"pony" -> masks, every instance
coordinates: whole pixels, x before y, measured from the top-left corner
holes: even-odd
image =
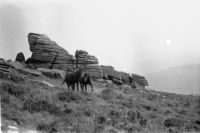
[[[70,88],[71,85],[72,87],[73,92],[75,89],[75,83],[77,87],[77,91],[79,91],[79,81],[82,74],[82,69],[80,69],[74,72],[67,73],[69,72],[67,72],[63,81],[62,84],[66,82],[66,83],[68,87],[68,91]]]
[[[92,93],[93,91],[93,86],[91,81],[91,77],[89,73],[83,73],[81,76],[79,82],[80,80],[80,85],[83,92],[85,88],[86,93],[87,91],[87,85],[89,84],[91,88]]]

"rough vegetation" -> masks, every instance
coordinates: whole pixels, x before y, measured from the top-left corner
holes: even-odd
[[[129,86],[121,85],[117,85],[112,83],[100,82],[93,82],[94,86],[94,93],[84,93],[69,91],[63,86],[51,87],[38,81],[42,78],[45,80],[50,80],[55,86],[63,80],[59,79],[54,79],[45,77],[36,77],[36,79],[27,80],[19,82],[6,79],[1,79],[1,88],[0,86],[2,113],[2,123],[7,120],[16,122],[19,128],[23,128],[32,129],[44,132],[76,132],[74,133],[83,132],[87,133],[92,132],[101,133],[110,132],[108,133],[119,132],[129,133],[136,132],[177,132],[200,131],[199,110],[200,106],[199,102],[200,100],[198,96],[187,96],[153,91],[151,90],[141,90],[135,89]]]

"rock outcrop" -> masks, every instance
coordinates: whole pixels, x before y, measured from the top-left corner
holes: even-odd
[[[125,84],[130,84],[132,81],[132,79],[129,73],[123,72],[119,72],[121,77],[122,83]]]
[[[102,78],[103,76],[105,79],[112,80],[114,83],[119,84],[123,84],[121,83],[128,84],[133,83],[133,81],[138,84],[142,86],[147,86],[148,84],[147,80],[143,77],[135,74],[130,75],[130,74],[123,72],[119,72],[115,70],[112,66],[99,66],[98,61],[98,60],[95,56],[91,55],[86,51],[82,50],[78,50],[75,52],[75,56],[72,55],[68,53],[65,49],[61,47],[55,42],[51,40],[48,36],[43,34],[29,33],[28,36],[28,41],[30,46],[30,50],[32,53],[32,57],[28,58],[26,62],[27,66],[31,66],[31,68],[41,68],[54,69],[58,69],[66,71],[73,71],[77,68],[84,68],[93,78],[98,79]],[[20,58],[19,60],[25,60]],[[21,53],[18,54],[22,55]]]
[[[41,34],[29,33],[28,36],[28,40],[30,47],[30,51],[32,52],[32,56],[31,57],[28,61],[29,63],[34,64],[34,66],[41,68],[50,68],[66,70],[66,69],[71,70],[73,70],[74,58],[73,56],[68,53],[65,49],[61,47],[55,42],[50,39],[47,35]]]
[[[90,73],[91,77],[96,78],[94,79],[102,78],[103,74],[102,68],[98,65],[98,60],[95,56],[91,55],[86,51],[82,50],[77,50],[75,54],[76,60],[77,65],[79,65],[76,67],[80,67],[86,70],[86,72]]]
[[[134,82],[141,86],[148,86],[148,82],[145,77],[135,74],[132,74],[131,76]]]
[[[15,61],[22,63],[25,63],[25,57],[23,53],[21,52],[19,52],[16,57]]]
[[[64,48],[60,47],[57,43],[53,41],[47,36],[43,34],[41,34],[29,33],[28,38],[29,43],[32,54],[31,58],[28,58],[26,62],[27,64],[31,64],[35,66],[37,68],[58,69],[63,70],[74,71],[77,67],[85,68],[86,71],[90,73],[93,78],[102,78],[102,70],[100,66],[98,64],[98,60],[95,56],[89,55],[87,51],[81,50],[77,50],[74,56],[68,53]]]
[[[4,59],[0,58],[0,78],[5,79],[7,79],[15,81],[24,81],[25,79],[25,78],[22,74],[17,71],[13,65],[5,61]]]
[[[11,77],[10,72],[11,74],[11,72],[14,67],[8,63],[2,58],[0,58],[0,78],[10,79]]]
[[[111,80],[115,83],[118,84],[122,84],[120,73],[113,68],[115,67],[110,66],[106,66],[102,65],[101,68],[102,66],[103,74],[103,78],[106,79]]]
[[[86,65],[89,64],[98,64],[99,63],[97,58],[95,56],[89,55],[90,54],[86,51],[82,50],[77,50],[75,54],[75,56],[79,65],[80,64]]]
[[[101,65],[103,72],[103,77],[108,78],[110,77],[115,78],[121,80],[121,77],[119,72],[114,69],[115,68],[111,66],[107,66]]]

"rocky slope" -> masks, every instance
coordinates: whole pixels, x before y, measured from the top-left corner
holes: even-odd
[[[90,90],[86,93],[82,93],[74,91],[67,91],[66,85],[61,85],[62,79],[58,78],[49,78],[45,75],[35,76],[30,76],[30,75],[23,80],[16,81],[11,79],[1,78],[0,83],[1,104],[2,124],[1,130],[5,133],[13,124],[16,130],[27,132],[29,131],[51,133],[55,132],[64,133],[131,133],[135,132],[140,133],[181,132],[199,132],[200,130],[199,110],[200,106],[200,97],[198,96],[180,95],[149,90],[141,90],[133,88],[128,85],[118,85],[105,81],[92,82],[94,86],[94,91],[92,94]],[[16,73],[26,76],[19,71]]]

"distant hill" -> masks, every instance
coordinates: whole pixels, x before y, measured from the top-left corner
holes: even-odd
[[[176,67],[165,69],[152,73],[146,75],[146,77],[149,83],[149,88],[151,89],[168,92],[183,94],[196,94],[200,95],[200,64],[190,64],[188,65],[187,65]]]

